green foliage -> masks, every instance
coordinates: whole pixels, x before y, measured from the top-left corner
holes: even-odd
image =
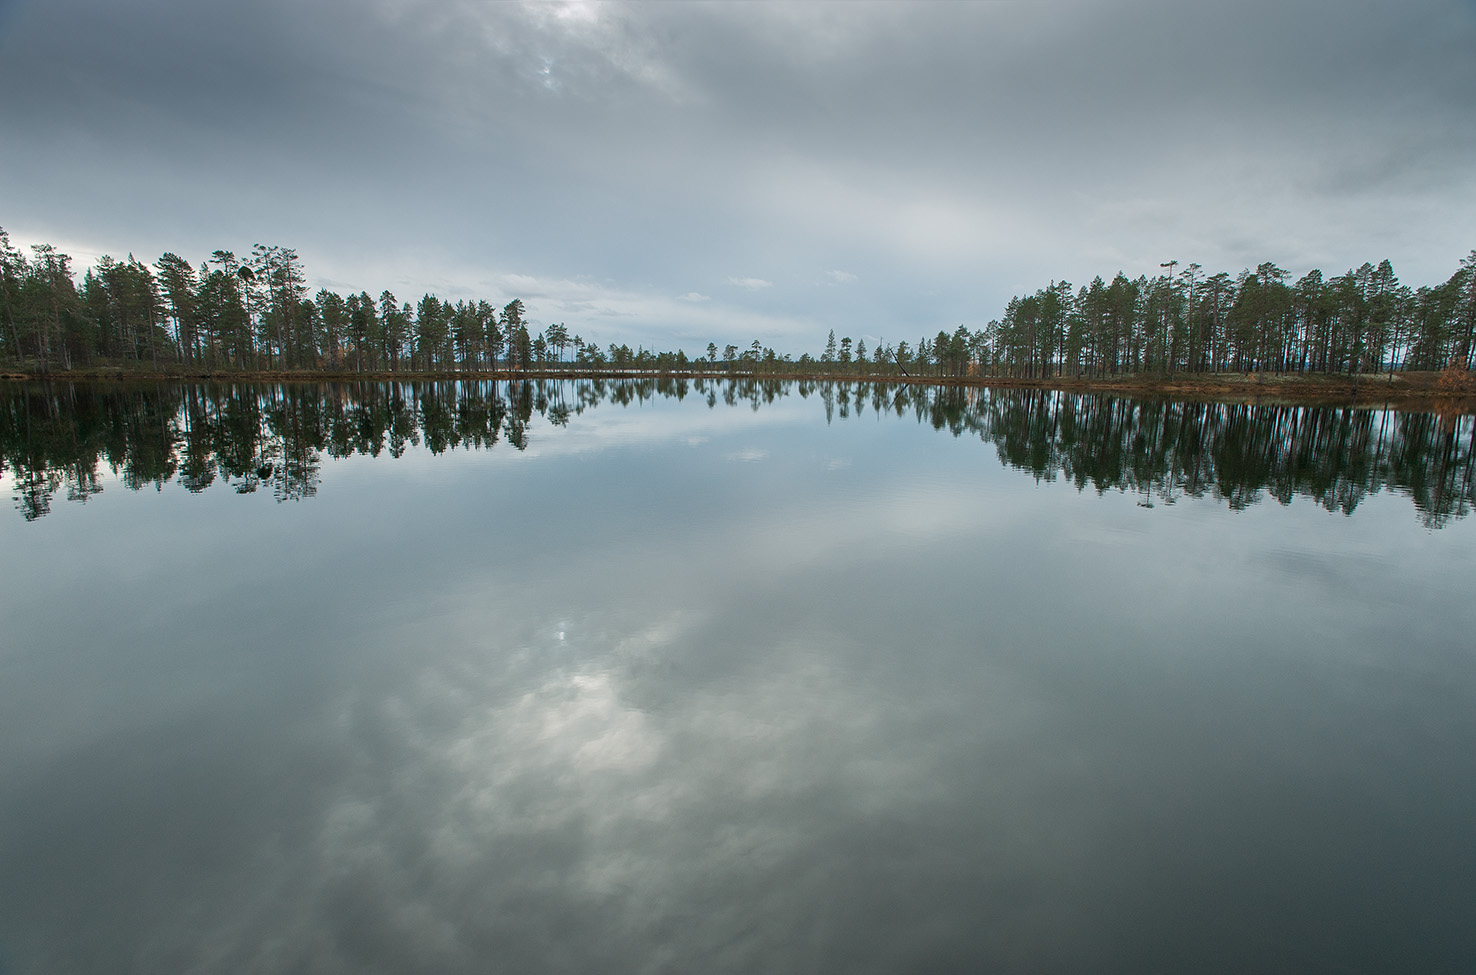
[[[660,352],[611,343],[609,353],[575,335],[561,322],[533,328],[523,302],[445,301],[426,293],[414,307],[385,290],[376,302],[367,291],[343,296],[324,289],[309,299],[302,264],[294,249],[256,244],[247,260],[220,249],[197,268],[170,252],[151,265],[103,256],[76,284],[69,257],[50,245],[35,245],[27,258],[0,228],[0,360],[35,371],[93,365],[160,368],[394,371],[556,368],[572,360],[581,366],[777,373],[795,360],[755,340],[748,349],[708,342],[705,356],[692,363],[684,351]],[[809,370],[869,375],[1050,377],[1221,372],[1365,373],[1398,368],[1440,370],[1452,359],[1476,366],[1476,255],[1473,250],[1445,283],[1413,289],[1401,283],[1387,260],[1328,278],[1316,269],[1292,283],[1286,270],[1269,261],[1235,275],[1164,261],[1165,274],[1130,279],[1123,273],[1075,288],[1063,280],[1010,300],[1001,317],[974,331],[963,326],[893,348],[829,333],[819,360],[803,355],[798,364]]]
[[[1073,294],[1063,283],[1011,300],[1000,323],[991,323],[984,343],[975,342],[976,360],[998,374],[1028,376],[1195,372],[1294,372],[1357,373],[1400,368],[1437,369],[1453,356],[1469,363],[1476,344],[1476,311],[1476,287],[1466,284],[1476,276],[1463,269],[1476,263],[1474,256],[1445,285],[1413,291],[1399,282],[1389,261],[1365,265],[1328,280],[1316,269],[1289,285],[1287,271],[1268,261],[1233,278],[1224,271],[1200,278],[1201,267],[1194,263],[1176,276],[1130,279],[1120,272],[1109,285],[1099,277]]]

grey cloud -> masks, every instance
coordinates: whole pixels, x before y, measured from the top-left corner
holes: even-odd
[[[4,226],[34,236],[97,241],[97,250],[177,250],[193,256],[263,240],[297,246],[317,273],[372,290],[474,292],[485,273],[569,280],[585,276],[655,296],[707,291],[739,268],[776,286],[747,297],[746,312],[798,322],[801,342],[862,316],[874,330],[984,323],[1011,294],[1056,278],[1154,270],[1167,253],[1232,270],[1269,257],[1290,268],[1321,261],[1329,272],[1388,255],[1407,280],[1442,280],[1471,243],[1476,113],[1468,96],[1476,79],[1476,17],[1469,2],[1172,4],[1159,0],[1080,0],[1048,4],[533,4],[450,2],[187,4],[164,0],[125,5],[79,1],[21,5],[0,44],[0,79],[10,92],[0,122],[15,137],[0,149]],[[817,293],[808,283],[839,266],[859,276],[855,287]]]

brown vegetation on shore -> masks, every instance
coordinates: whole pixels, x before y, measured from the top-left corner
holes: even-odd
[[[1442,371],[1415,371],[1371,374],[1237,373],[1122,374],[1114,376],[1054,376],[1042,378],[940,375],[878,375],[870,373],[784,368],[754,372],[746,370],[585,368],[405,371],[278,370],[220,371],[165,367],[155,371],[108,366],[41,373],[0,372],[0,381],[139,382],[345,382],[379,381],[605,379],[658,375],[676,378],[751,378],[994,388],[1027,388],[1229,402],[1381,407],[1463,414],[1476,414],[1476,379],[1456,363]]]

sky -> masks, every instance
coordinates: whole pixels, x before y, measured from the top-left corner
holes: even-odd
[[[535,325],[561,321],[588,340],[700,351],[711,341],[818,354],[829,332],[890,343],[998,319],[1010,297],[1059,281],[1157,273],[1165,260],[1233,273],[1269,260],[1297,275],[1317,267],[1332,275],[1385,257],[1411,286],[1444,282],[1476,244],[1476,10],[1474,0],[1246,0],[1232,4],[1126,0],[1042,0],[1038,2],[615,3],[458,0],[260,0],[231,4],[168,0],[0,0],[0,223],[18,245],[49,241],[74,257],[79,272],[103,253],[151,261],[170,250],[198,263],[218,248],[246,254],[256,242],[296,248],[314,288],[524,302]]]

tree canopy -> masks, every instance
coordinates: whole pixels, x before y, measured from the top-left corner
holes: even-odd
[[[447,301],[428,293],[412,304],[387,291],[342,295],[324,288],[309,296],[305,270],[294,248],[256,244],[245,258],[221,249],[197,266],[166,251],[152,264],[104,256],[77,281],[70,257],[48,244],[33,245],[27,258],[0,228],[0,361],[38,373],[103,365],[188,371],[465,372],[559,368],[897,376],[999,376],[1034,378],[1230,372],[1347,373],[1476,366],[1476,250],[1442,283],[1417,287],[1401,283],[1387,259],[1330,277],[1315,269],[1296,280],[1271,261],[1233,275],[1169,261],[1157,277],[1099,276],[1079,287],[1062,280],[1009,300],[1000,317],[972,330],[963,324],[893,346],[829,332],[819,358],[779,351],[755,338],[750,345],[707,343],[706,356],[588,343],[561,322],[536,330],[521,299]]]

